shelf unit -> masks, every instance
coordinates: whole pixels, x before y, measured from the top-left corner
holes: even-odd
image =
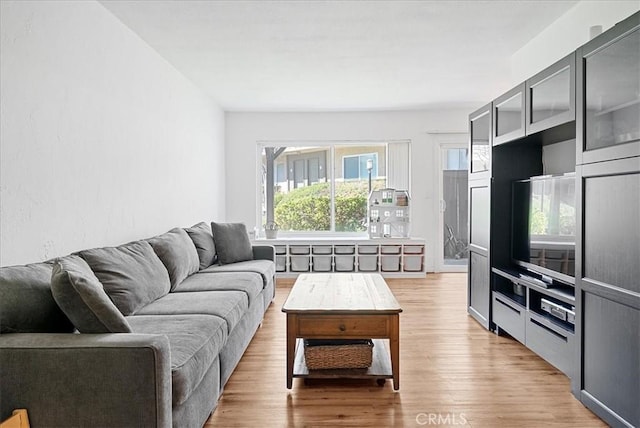
[[[491,269],[493,274],[492,309],[492,320],[495,324],[497,334],[503,330],[571,378],[574,378],[575,368],[573,361],[575,349],[575,324],[558,318],[543,310],[542,305],[543,300],[575,313],[575,294],[573,286],[556,281],[546,288],[539,284],[540,278],[536,277],[532,273],[510,268],[494,268]]]
[[[469,175],[470,238],[468,313],[489,330],[505,331],[569,376],[573,395],[608,424],[614,426],[640,426],[640,410],[637,399],[640,394],[640,347],[638,343],[640,335],[640,239],[640,74],[640,12],[636,12],[561,60],[469,115],[471,164]],[[562,174],[575,171],[575,274],[567,277],[549,275],[558,279],[549,288],[515,266],[511,257],[512,182],[539,175]],[[575,319],[569,322],[549,314],[545,308],[552,312]],[[491,119],[490,138],[485,138],[487,117]],[[491,153],[483,153],[488,141]],[[553,260],[562,264],[560,256]],[[563,263],[572,263],[570,256]]]
[[[382,385],[386,379],[393,379],[392,369],[389,354],[387,339],[373,339],[374,345],[372,351],[372,363],[370,367],[365,369],[333,369],[309,370],[305,362],[303,339],[297,339],[296,344],[296,349],[293,378],[318,379],[333,379],[337,378],[360,379],[367,379],[371,378],[376,379],[379,385]]]
[[[571,54],[498,97],[482,109],[471,114],[469,120],[472,131],[477,127],[478,119],[488,107],[490,112],[489,138],[490,156],[485,172],[471,171],[469,175],[470,245],[468,304],[468,313],[486,328],[498,333],[505,332],[550,362],[575,381],[574,340],[575,330],[572,326],[559,324],[541,309],[542,300],[563,305],[568,309],[575,307],[574,292],[556,282],[556,289],[547,289],[538,285],[532,275],[528,277],[512,263],[511,251],[512,195],[513,182],[547,174],[575,173],[576,122],[575,117],[575,54]],[[470,144],[471,151],[478,136],[472,134]],[[557,262],[562,263],[563,259],[558,255]],[[550,163],[553,171],[547,170]]]
[[[348,272],[379,273],[386,277],[424,277],[426,273],[425,258],[425,241],[419,238],[361,239],[334,238],[314,239],[296,238],[286,239],[270,239],[253,241],[257,244],[274,245],[276,252],[276,272],[279,277],[294,277],[301,273],[314,272]]]

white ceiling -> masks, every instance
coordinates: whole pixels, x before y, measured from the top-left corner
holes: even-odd
[[[389,110],[481,105],[511,87],[510,56],[578,2],[573,1],[209,1],[101,0],[102,4],[227,111],[308,111]]]

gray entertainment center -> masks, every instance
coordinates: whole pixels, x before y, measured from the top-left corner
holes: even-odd
[[[640,11],[470,115],[469,228],[469,252],[468,313],[486,328],[500,334],[504,331],[569,376],[573,393],[583,404],[612,426],[640,426]]]

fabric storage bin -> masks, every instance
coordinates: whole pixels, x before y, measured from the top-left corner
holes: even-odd
[[[358,271],[368,272],[377,271],[378,269],[378,255],[358,255]]]
[[[286,245],[276,245],[275,248],[275,254],[278,255],[282,255],[286,254]]]
[[[382,245],[380,250],[382,254],[400,254],[401,250],[401,246],[399,245]]]
[[[308,245],[290,245],[289,248],[289,253],[295,255],[306,255],[310,254],[310,246]]]
[[[400,255],[390,255],[388,256],[381,256],[381,270],[387,272],[396,272],[400,270]]]
[[[312,270],[315,272],[330,272],[332,269],[332,260],[331,256],[327,255],[320,256],[312,256]]]
[[[286,256],[284,255],[276,255],[276,271],[279,272],[285,272],[286,270]]]
[[[355,246],[353,245],[335,245],[334,248],[334,254],[354,254],[355,252]]]
[[[350,272],[354,270],[354,256],[350,255],[334,255],[335,269],[336,272]]]
[[[312,246],[312,254],[327,255],[333,254],[332,253],[332,246],[330,245],[316,245]]]
[[[422,245],[405,245],[403,250],[404,254],[423,254],[424,250],[424,246]]]
[[[358,254],[378,254],[378,245],[358,245]]]
[[[293,272],[308,272],[310,269],[310,256],[290,256],[290,270]]]
[[[411,256],[405,255],[403,262],[403,271],[423,271],[423,257],[420,255],[415,255]]]

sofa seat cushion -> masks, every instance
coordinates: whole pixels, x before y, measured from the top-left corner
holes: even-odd
[[[217,316],[197,315],[177,315],[157,316],[136,315],[126,317],[134,333],[149,334],[158,334],[167,336],[169,340],[171,355],[172,387],[172,402],[174,406],[184,403],[198,386],[211,366],[218,356],[227,339],[226,322]]]
[[[248,298],[245,292],[239,291],[232,290],[228,291],[211,291],[170,293],[163,297],[151,303],[136,313],[142,315],[184,315],[188,314],[215,315],[225,320],[227,324],[227,333],[230,333],[238,323],[248,308]]]
[[[200,266],[200,262],[197,250],[192,240],[187,233],[182,228],[175,228],[163,234],[147,240],[168,271],[172,290],[188,276],[198,271]]]
[[[67,333],[75,331],[73,325],[54,300],[50,286],[53,266],[49,263],[37,263],[28,265],[4,267],[0,268],[0,333]]]
[[[149,303],[168,293],[170,289],[170,280],[167,270],[148,242],[144,241],[137,241],[117,247],[108,247],[92,249],[82,251],[78,254],[86,261],[102,284],[107,294],[123,315],[131,315]]]
[[[245,292],[249,300],[249,307],[253,305],[254,301],[258,301],[262,302],[261,298],[258,298],[263,289],[263,281],[261,275],[253,272],[211,272],[207,273],[200,273],[190,276],[177,286],[174,292],[189,292],[231,290],[235,290]]]
[[[275,274],[275,263],[270,260],[251,260],[249,261],[239,262],[231,264],[225,265],[216,264],[211,266],[206,269],[200,271],[200,273],[213,272],[254,272],[260,274],[263,280],[263,287],[267,285],[271,281],[272,281]]]

